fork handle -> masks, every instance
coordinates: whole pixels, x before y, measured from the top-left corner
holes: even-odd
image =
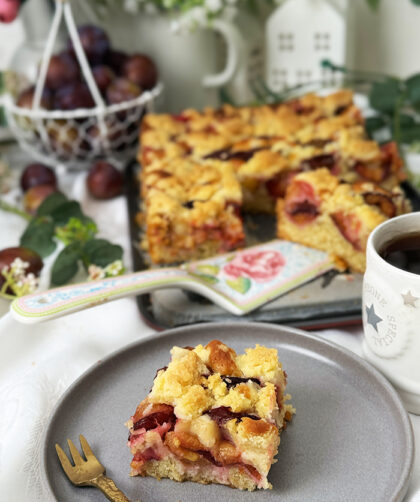
[[[118,489],[113,480],[102,474],[98,477],[91,481],[91,483],[94,487],[99,488],[106,497],[112,502],[131,502],[124,494],[121,490]]]

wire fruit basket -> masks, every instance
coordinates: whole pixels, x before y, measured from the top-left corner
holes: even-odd
[[[106,104],[95,81],[75,24],[69,0],[56,0],[56,7],[45,49],[41,61],[39,74],[35,87],[32,108],[26,108],[17,105],[12,95],[7,95],[4,104],[9,127],[22,148],[39,161],[55,166],[63,166],[67,168],[85,168],[95,159],[104,157],[119,164],[134,155],[137,145],[139,128],[143,115],[152,110],[155,100],[162,91],[163,86],[160,82],[152,89],[144,91],[136,98],[110,105]],[[62,18],[64,18],[79,66],[95,105],[93,108],[83,108],[72,110],[49,110],[41,107],[48,68]]]

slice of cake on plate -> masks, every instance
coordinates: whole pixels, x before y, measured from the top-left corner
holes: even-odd
[[[325,251],[340,259],[344,264],[344,268],[348,267],[357,272],[365,272],[365,252],[368,236],[375,227],[389,218],[410,211],[410,204],[399,187],[388,191],[370,182],[342,183],[325,168],[321,168],[314,171],[302,173],[295,176],[287,189],[285,198],[277,200],[277,236],[282,239],[286,239]]]
[[[285,401],[291,397],[285,394],[286,376],[278,359],[277,350],[258,346],[245,350],[245,354],[237,355],[234,350],[214,339],[205,346],[180,348],[175,346],[171,351],[171,361],[167,367],[158,370],[151,392],[139,405],[127,425],[130,431],[128,443],[132,453],[131,475],[152,476],[158,478],[168,478],[178,481],[193,481],[205,484],[218,483],[245,490],[272,488],[267,477],[280,443],[280,433],[294,412],[293,407]]]

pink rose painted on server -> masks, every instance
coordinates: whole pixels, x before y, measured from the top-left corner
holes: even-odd
[[[0,0],[0,22],[6,23],[10,23],[15,20],[18,14],[20,6],[20,0]]]
[[[252,251],[240,253],[230,262],[223,268],[224,272],[229,275],[236,278],[241,277],[248,277],[255,280],[257,282],[265,282],[274,278],[280,271],[287,261],[280,252],[273,250],[263,250],[261,251]]]

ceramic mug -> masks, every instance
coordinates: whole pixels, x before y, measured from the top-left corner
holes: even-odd
[[[379,369],[397,389],[408,410],[420,415],[420,275],[397,268],[384,260],[379,254],[386,244],[403,235],[420,233],[420,212],[400,216],[384,222],[371,233],[367,245],[367,262],[363,285],[363,299],[362,303],[364,334],[363,350],[366,359]]]

